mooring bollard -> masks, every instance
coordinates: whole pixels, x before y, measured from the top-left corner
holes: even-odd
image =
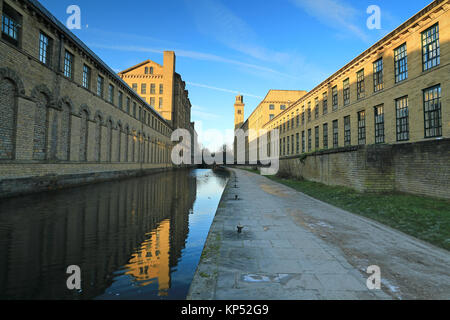
[[[243,230],[244,226],[240,225],[240,222],[239,225],[237,227],[237,231],[238,233],[242,233],[242,228]]]

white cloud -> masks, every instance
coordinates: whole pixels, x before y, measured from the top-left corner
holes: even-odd
[[[356,36],[365,42],[368,42],[368,37],[360,27],[358,27],[355,21],[361,14],[353,7],[340,0],[290,0],[293,4],[302,9],[311,16],[314,17],[324,24],[325,24],[340,31],[346,30],[351,34]]]
[[[251,97],[259,99],[263,99],[263,97],[252,94],[247,93],[243,93],[239,91],[223,88],[216,87],[208,85],[190,82],[186,82],[186,84],[193,86],[209,89],[219,91],[237,94],[241,94],[247,97]]]
[[[235,65],[255,70],[273,74],[280,76],[289,78],[296,79],[297,77],[266,67],[254,64],[247,63],[236,60],[230,59],[212,54],[194,51],[182,50],[177,49],[173,49],[177,56],[199,60],[217,62]],[[158,53],[162,54],[164,50],[162,49],[129,45],[124,46],[120,45],[107,45],[94,43],[90,43],[89,46],[93,48],[106,49],[118,51],[137,52],[143,52]]]

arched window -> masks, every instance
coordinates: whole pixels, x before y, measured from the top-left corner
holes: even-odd
[[[153,74],[154,70],[153,67],[150,67],[150,74]]]
[[[148,74],[149,70],[149,68],[147,67],[145,67],[145,74]]]

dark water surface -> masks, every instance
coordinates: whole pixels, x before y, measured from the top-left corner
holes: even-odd
[[[0,200],[0,299],[184,299],[194,274],[213,218],[228,178],[225,173],[196,169],[163,173],[140,178],[98,184],[82,187],[4,200]],[[78,265],[81,269],[81,290],[67,290],[66,281],[70,275],[65,272],[69,265]]]

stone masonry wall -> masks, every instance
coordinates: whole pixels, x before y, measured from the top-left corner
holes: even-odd
[[[378,145],[358,146],[318,152],[301,157],[289,157],[280,159],[280,175],[313,181],[331,185],[348,186],[360,191],[373,192],[386,192],[395,191],[450,199],[450,139],[390,145]]]

